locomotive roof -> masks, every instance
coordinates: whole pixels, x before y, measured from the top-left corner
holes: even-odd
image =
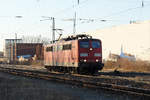
[[[64,38],[60,39],[63,40],[67,41],[72,40],[85,39],[92,39],[92,36],[85,34],[77,34],[79,35],[73,35],[66,37],[68,38]]]
[[[52,44],[58,42],[67,41],[76,40],[80,40],[89,39],[96,40],[98,39],[93,39],[92,36],[85,34],[79,34],[75,35],[71,35],[65,38],[61,38],[60,40],[51,41],[50,44]]]

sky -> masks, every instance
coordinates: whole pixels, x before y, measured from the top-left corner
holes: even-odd
[[[119,25],[127,24],[131,21],[141,21],[150,20],[150,12],[149,14],[150,6],[150,0],[78,0],[81,2],[78,4],[77,0],[0,0],[0,51],[4,50],[3,49],[3,40],[7,38],[15,38],[15,33],[17,33],[18,37],[18,38],[24,36],[31,36],[29,35],[36,36],[41,35],[42,37],[46,37],[51,39],[51,33],[52,21],[50,20],[45,20],[46,18],[41,16],[52,17],[56,18],[55,19],[56,28],[64,29],[63,30],[63,34],[68,34],[73,33],[73,22],[71,21],[67,21],[64,19],[69,19],[74,17],[74,13],[76,12],[77,19],[78,19],[76,23],[76,33],[86,32],[89,31],[99,29],[107,28]],[[22,18],[19,18],[15,16],[22,16]],[[58,37],[58,33],[56,33],[56,37]],[[41,21],[39,20],[44,20],[46,21]]]

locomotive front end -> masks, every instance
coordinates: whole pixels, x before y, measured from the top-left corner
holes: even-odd
[[[84,71],[92,73],[98,72],[97,71],[102,69],[104,65],[102,62],[102,45],[100,40],[96,39],[82,39],[84,40],[79,40],[79,70],[83,72]]]

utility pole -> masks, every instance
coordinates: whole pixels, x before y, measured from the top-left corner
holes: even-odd
[[[15,42],[17,42],[17,33],[15,33]]]
[[[47,18],[39,21],[52,20],[52,43],[54,43],[55,37],[55,18],[53,17],[42,16],[43,18]]]
[[[73,23],[73,34],[77,33],[76,32],[76,11],[73,18],[65,19],[62,20],[64,21],[72,21]]]
[[[56,41],[55,40],[55,18],[53,17],[51,17],[52,23],[52,42]]]
[[[76,11],[73,19],[73,34],[77,33],[76,32]]]
[[[17,59],[17,33],[15,33],[15,40],[14,47],[13,56],[13,60],[16,61]]]
[[[144,0],[142,0],[142,9],[144,6]]]

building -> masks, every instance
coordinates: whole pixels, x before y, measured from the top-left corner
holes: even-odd
[[[34,58],[36,60],[42,60],[44,58],[43,55],[43,44],[41,43],[23,43],[23,40],[21,39],[5,39],[4,53],[4,57],[7,58],[9,63],[11,62],[18,61],[18,60],[20,57],[24,59],[31,59],[31,58],[36,56],[36,59]]]
[[[123,52],[123,47],[121,45],[121,49],[120,58],[124,58],[129,60],[130,61],[136,61],[136,59],[134,55],[126,53]]]
[[[14,50],[15,46],[16,43],[21,43],[22,41],[22,39],[5,39],[4,50],[4,57],[8,59],[8,63],[9,62],[14,60],[15,48]]]
[[[35,61],[36,60],[43,60],[44,59],[43,55],[44,57],[43,50],[43,44],[41,43],[17,43],[15,47],[15,54],[14,59],[17,60],[21,58],[22,59],[32,59],[32,57],[36,57]]]
[[[120,57],[119,55],[115,54],[109,53],[109,56],[107,60],[117,62]]]
[[[123,47],[121,45],[121,51],[120,55],[114,54],[113,55],[110,51],[109,56],[107,60],[116,62],[120,59],[128,59],[130,61],[136,61],[136,59],[134,55],[126,53],[123,52]]]
[[[116,54],[120,54],[120,48],[117,48],[121,45],[124,44],[126,49],[125,51],[131,54],[137,55],[136,56],[137,59],[146,60],[150,61],[150,42],[150,20],[146,20],[148,21],[143,21],[129,24],[114,26],[107,28],[94,30],[87,32],[86,33],[94,37],[102,40],[103,52],[103,58],[106,59],[107,59],[108,55],[110,51]]]

